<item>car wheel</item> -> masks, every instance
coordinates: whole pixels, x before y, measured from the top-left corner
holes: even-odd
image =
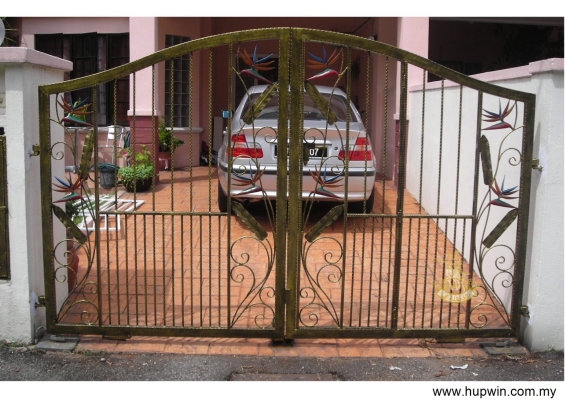
[[[363,213],[363,201],[359,201],[361,202],[352,202],[348,203],[348,210],[350,213],[359,214]],[[368,199],[366,200],[365,213],[369,215],[372,211],[374,203],[375,191],[374,187]]]
[[[220,212],[227,212],[228,204],[228,197],[224,192],[221,186],[219,180],[218,183],[218,207]]]

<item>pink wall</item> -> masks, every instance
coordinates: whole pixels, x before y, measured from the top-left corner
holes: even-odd
[[[129,32],[129,17],[30,17],[25,17],[21,19],[21,41],[23,46],[30,48],[34,48],[34,34],[67,33],[65,34],[94,32],[105,33],[120,33]]]
[[[33,43],[33,33],[130,32],[131,61],[165,48],[165,35],[187,36],[192,39],[241,30],[288,26],[327,30],[353,34],[363,37],[376,36],[379,41],[406,49],[426,57],[428,50],[428,18],[327,17],[268,17],[264,18],[248,17],[158,17],[122,17],[118,18],[22,18],[22,40]],[[201,51],[194,54],[193,68],[193,97],[194,101],[193,126],[203,128],[200,139],[207,141],[210,127],[210,117],[218,116],[227,107],[228,63],[227,46],[213,49],[213,65],[210,69],[208,51]],[[372,55],[371,60],[369,122],[374,147],[380,149],[383,144],[384,112],[384,95],[385,57]],[[394,115],[398,113],[397,107],[399,95],[397,88],[397,62],[389,60],[388,66],[389,76],[387,122],[388,136],[386,154],[386,174],[391,177],[394,155],[394,125]],[[151,74],[148,70],[136,73],[136,116],[151,115]],[[360,78],[352,81],[351,93],[360,110],[366,110],[366,93],[367,55],[354,50],[352,54],[352,61],[359,56]],[[164,115],[164,65],[156,65],[155,114]],[[261,55],[279,54],[278,44],[273,41],[260,42],[258,49]],[[210,116],[208,110],[208,92],[210,71],[213,75],[212,86],[213,102]],[[320,45],[309,44],[308,51],[321,53]],[[247,43],[243,45],[249,53],[253,50],[255,43]],[[384,156],[377,155],[379,167]],[[238,52],[235,45],[232,54]]]

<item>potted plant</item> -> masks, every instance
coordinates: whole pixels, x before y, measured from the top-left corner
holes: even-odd
[[[158,157],[159,155],[160,168],[167,170],[169,169],[169,164],[171,157],[171,153],[175,151],[176,148],[183,145],[184,141],[174,136],[172,129],[167,128],[165,124],[162,121],[159,125],[158,132],[159,152]]]
[[[131,147],[122,151],[121,156],[126,158],[128,165],[116,171],[118,179],[125,187],[127,192],[141,192],[146,191],[150,188],[153,181],[154,171],[153,161],[146,145],[141,145],[141,150],[135,153]]]

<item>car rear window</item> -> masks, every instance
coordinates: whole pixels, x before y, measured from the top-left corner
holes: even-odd
[[[329,103],[332,110],[339,121],[346,121],[347,100],[342,96],[334,94],[327,94],[322,93],[323,98]],[[323,115],[313,102],[309,95],[305,92],[304,97],[304,120],[324,121],[325,119]],[[263,120],[278,119],[278,96],[276,93],[270,100],[257,117],[256,119]],[[252,103],[254,103],[260,95],[260,93],[250,94],[241,113],[243,116],[247,111]],[[350,122],[358,122],[355,114],[352,110],[350,113]]]

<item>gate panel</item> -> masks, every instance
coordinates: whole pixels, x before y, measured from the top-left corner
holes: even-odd
[[[222,92],[222,108],[233,109],[235,79],[242,80],[245,91],[249,89],[242,77],[247,68],[240,59],[245,52],[253,54],[253,49],[259,42],[276,48],[282,59],[278,64],[279,82],[288,82],[288,29],[249,32],[197,40],[167,49],[144,59],[90,77],[41,88],[41,158],[43,177],[45,268],[48,329],[53,332],[103,334],[113,336],[147,335],[269,337],[283,338],[284,308],[285,236],[274,231],[286,226],[286,179],[278,179],[279,207],[258,208],[261,215],[245,210],[231,190],[226,195],[227,211],[220,203],[218,173],[211,148],[202,154],[192,117],[197,88],[195,72],[200,67],[194,60],[200,60],[209,69],[208,104],[208,123],[211,128],[214,102],[213,93]],[[171,128],[169,122],[161,128],[158,116],[132,116],[128,134],[111,143],[104,139],[109,130],[96,125],[98,86],[107,84],[117,90],[117,80],[128,75],[133,86],[132,109],[142,96],[151,97],[155,109],[155,82],[165,62],[170,62],[166,70],[169,74],[171,115],[175,117],[179,104],[188,102],[190,122],[188,139],[165,163],[168,168],[148,177],[149,190],[145,191],[140,184],[127,186],[123,157],[133,168],[132,173],[142,172],[158,160],[159,141],[155,132]],[[229,156],[228,161],[228,186],[249,173],[236,166],[238,157]],[[199,155],[207,160],[199,167],[176,168],[176,158],[197,159]],[[154,87],[148,91],[136,87],[136,75],[151,73]],[[121,168],[110,178],[103,178],[106,157],[119,161]],[[227,87],[216,90],[212,72],[219,69],[229,76]],[[81,105],[70,100],[72,91],[86,87],[91,96]],[[188,93],[175,93],[174,81],[188,81]],[[281,113],[284,123],[278,125],[277,138],[286,141],[286,116]],[[49,105],[57,99],[57,119],[48,121]],[[230,153],[232,131],[228,120],[226,154]],[[66,172],[61,169],[65,146],[72,155],[65,158]],[[181,64],[185,63],[186,76],[179,77]],[[287,169],[285,157],[280,159],[280,168]],[[279,99],[283,107],[287,100],[283,94]],[[210,128],[206,142],[213,142]],[[188,60],[176,59],[187,54]],[[221,65],[215,59],[228,61]]]
[[[524,225],[527,220],[532,137],[527,116],[534,104],[534,96],[489,85],[461,75],[413,55],[382,44],[337,34],[306,30],[293,30],[293,58],[302,62],[293,64],[292,84],[298,86],[314,76],[308,68],[321,58],[328,62],[324,84],[342,89],[358,108],[366,104],[363,120],[374,146],[377,170],[374,183],[366,173],[362,184],[374,186],[375,197],[370,206],[352,209],[348,194],[353,193],[357,178],[345,161],[340,171],[345,194],[340,197],[345,206],[339,211],[324,206],[328,192],[318,191],[304,202],[304,195],[291,197],[289,207],[299,210],[294,223],[298,228],[296,248],[298,260],[295,271],[289,262],[288,282],[292,282],[293,309],[287,315],[287,336],[292,337],[468,337],[511,336],[518,332],[524,260],[519,255],[525,246]],[[292,176],[306,176],[310,167],[299,160],[308,144],[309,130],[297,111],[291,114],[291,139],[295,138],[291,151],[291,193],[301,193],[307,178],[292,180]],[[389,111],[390,94],[389,81],[395,82],[398,75],[400,79],[400,111],[395,122]],[[353,121],[347,118],[341,140],[346,148],[354,148]],[[421,87],[408,89],[407,82],[408,73],[423,77]],[[296,89],[292,104],[303,104],[304,89]],[[334,48],[341,58],[331,66],[329,54],[335,55]],[[319,182],[322,189],[331,180],[325,175]],[[397,145],[394,160],[390,150],[391,143]],[[398,129],[395,137],[390,134],[394,121]],[[440,80],[431,84],[432,74]]]

